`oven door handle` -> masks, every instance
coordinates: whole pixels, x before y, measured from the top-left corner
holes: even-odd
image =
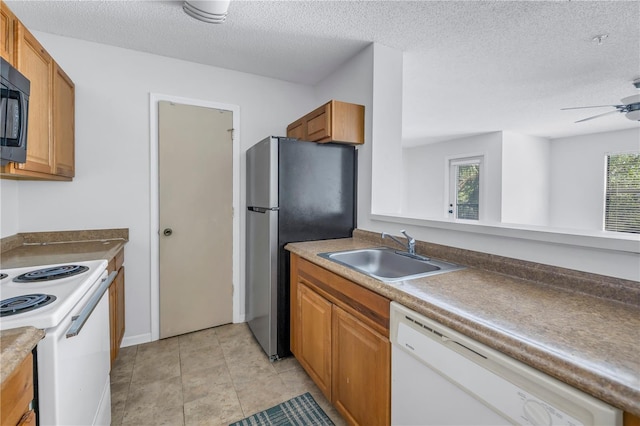
[[[103,279],[97,291],[92,295],[87,304],[82,310],[79,315],[72,317],[72,325],[67,331],[66,338],[70,338],[78,335],[104,294],[119,273],[116,271],[112,271],[107,278]]]

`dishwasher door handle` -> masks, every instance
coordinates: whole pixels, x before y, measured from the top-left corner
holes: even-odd
[[[485,359],[489,359],[484,355],[478,352],[459,342],[444,335],[440,335],[442,340],[445,344],[450,342],[455,344],[474,354],[475,355],[479,356]]]
[[[103,279],[97,290],[91,297],[88,302],[82,310],[79,315],[72,317],[72,325],[67,331],[66,338],[70,338],[78,335],[104,294],[119,273],[116,271],[112,271],[107,278]]]

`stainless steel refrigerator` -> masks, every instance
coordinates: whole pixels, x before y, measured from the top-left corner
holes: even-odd
[[[357,153],[354,146],[333,144],[320,144],[279,137],[268,137],[249,149],[246,156],[247,183],[246,248],[246,318],[252,332],[271,360],[290,355],[289,332],[289,254],[284,248],[286,243],[350,237],[356,225]]]

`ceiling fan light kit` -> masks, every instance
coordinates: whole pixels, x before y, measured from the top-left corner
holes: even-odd
[[[225,22],[227,17],[230,0],[209,0],[199,1],[191,0],[189,1],[184,1],[183,5],[183,9],[186,14],[194,18],[207,23],[221,24]]]
[[[636,121],[640,121],[640,107],[637,109],[626,113],[626,117],[631,120]]]
[[[617,105],[603,105],[579,107],[561,108],[563,110],[608,107],[612,107],[616,110],[600,114],[576,121],[578,123],[591,120],[603,116],[618,112],[620,113],[624,113],[626,118],[633,121],[640,121],[640,94],[637,94],[621,99],[621,104]],[[634,87],[640,89],[640,79],[635,79],[633,82]]]

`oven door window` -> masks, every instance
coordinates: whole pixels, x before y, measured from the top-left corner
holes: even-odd
[[[21,146],[21,127],[22,123],[21,116],[23,112],[22,109],[20,92],[14,90],[10,90],[3,85],[0,91],[0,143],[2,146],[15,147]]]

